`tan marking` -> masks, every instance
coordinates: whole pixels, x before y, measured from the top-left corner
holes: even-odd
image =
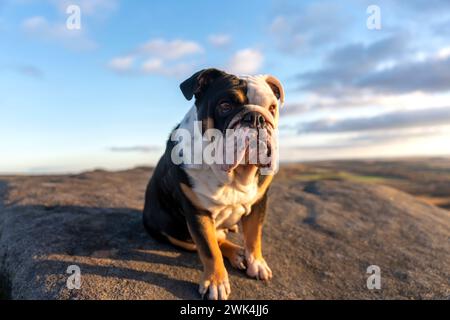
[[[211,251],[212,258],[207,256],[200,246],[199,247],[198,253],[204,267],[204,271],[201,279],[201,283],[209,281],[215,284],[219,283],[228,276],[223,262],[223,259],[216,236],[216,232],[215,228],[213,224],[209,222],[208,218],[205,215],[204,219],[200,217],[200,224],[201,234],[203,234],[205,241],[209,244],[209,248]],[[190,231],[191,234],[195,241],[196,233]],[[190,226],[188,224],[188,229],[190,230]]]
[[[256,259],[262,259],[262,246],[261,242],[262,234],[262,223],[260,220],[258,215],[254,214],[250,214],[250,215],[246,217],[242,220],[244,239],[246,251],[250,253]]]
[[[246,102],[246,98],[247,98],[245,93],[241,90],[237,90],[236,92],[236,96],[238,100],[241,104],[244,104],[245,100]]]
[[[244,231],[244,237],[245,247],[246,251],[250,253],[256,259],[262,259],[262,247],[261,243],[262,231],[262,224],[259,220],[259,216],[252,214],[242,220],[242,224]]]
[[[213,129],[214,127],[214,122],[213,118],[209,117],[207,117],[204,121],[203,125],[204,127],[204,132],[205,132],[210,129]]]
[[[267,175],[266,177],[265,175],[265,179],[263,182],[259,187],[258,185],[258,190],[257,197],[255,202],[259,200],[263,197],[266,192],[272,181],[274,176],[272,175]]]
[[[192,251],[196,251],[197,249],[195,244],[193,243],[185,242],[177,239],[170,236],[165,233],[161,233],[168,239],[168,241],[174,245],[182,248],[186,250]]]

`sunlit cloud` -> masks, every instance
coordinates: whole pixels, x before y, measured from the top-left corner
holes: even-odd
[[[240,74],[253,74],[259,72],[263,64],[264,60],[264,56],[260,50],[249,48],[245,49],[239,51],[234,54],[229,63],[226,69],[231,73]]]
[[[154,57],[158,57],[163,59],[170,60],[184,58],[182,57],[205,52],[201,45],[193,41],[177,39],[173,40],[168,40],[159,38],[161,39],[153,39],[139,46],[139,47],[136,51],[140,54]]]
[[[183,59],[194,55],[202,54],[205,51],[201,45],[193,41],[177,39],[175,40],[168,40],[159,38],[150,40],[134,49],[130,50],[129,54],[112,58],[108,63],[108,67],[112,70],[120,74],[128,73],[132,74],[151,75],[159,75],[171,77],[178,77],[187,75],[193,68],[192,64],[184,62]]]
[[[301,123],[298,126],[298,133],[330,132],[328,133],[339,132],[356,131],[361,132],[365,131],[378,130],[432,126],[450,124],[450,107],[439,107],[408,111],[400,111],[387,113],[371,117],[366,117],[352,118],[340,120],[335,120],[331,118],[316,121]]]
[[[325,150],[336,150],[375,146],[380,146],[397,142],[409,142],[418,139],[426,139],[433,138],[440,135],[445,134],[445,130],[437,128],[413,128],[415,129],[405,128],[407,129],[395,130],[388,130],[359,133],[361,132],[346,133],[325,137],[313,143],[300,143],[290,147],[290,148],[304,151]]]

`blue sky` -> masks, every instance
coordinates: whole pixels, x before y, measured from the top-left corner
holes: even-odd
[[[48,173],[81,171],[95,168],[116,169],[155,164],[170,130],[191,106],[179,92],[178,84],[199,69],[212,66],[238,73],[270,73],[280,78],[285,85],[287,97],[281,120],[281,160],[288,161],[322,159],[425,155],[449,155],[450,111],[450,3],[446,1],[347,1],[339,4],[332,1],[163,1],[78,0],[2,0],[0,4],[0,104],[0,172]],[[68,30],[66,9],[71,3],[81,7],[81,30]],[[381,30],[369,30],[366,25],[367,8],[372,3],[381,8]]]

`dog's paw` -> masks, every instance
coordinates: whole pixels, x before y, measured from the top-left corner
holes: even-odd
[[[208,274],[205,272],[200,283],[199,292],[203,298],[210,300],[227,300],[231,292],[227,271],[224,268],[223,271],[217,272],[218,271]]]
[[[235,268],[240,270],[244,270],[246,269],[246,265],[245,252],[243,248],[239,247],[238,249],[234,250],[232,255],[228,259],[231,265]]]
[[[262,257],[258,259],[254,258],[254,256],[250,254],[251,255],[246,255],[247,269],[247,275],[253,278],[255,278],[259,280],[270,280],[272,277],[272,271],[265,261]]]

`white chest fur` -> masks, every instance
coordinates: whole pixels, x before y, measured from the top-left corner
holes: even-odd
[[[252,204],[254,203],[257,197],[258,191],[257,178],[251,183],[244,185],[239,184],[234,181],[226,182],[209,166],[199,170],[188,169],[187,172],[191,179],[194,185],[193,190],[204,208],[211,212],[213,218],[217,229],[223,229],[230,228],[237,224],[243,216],[250,213]]]

